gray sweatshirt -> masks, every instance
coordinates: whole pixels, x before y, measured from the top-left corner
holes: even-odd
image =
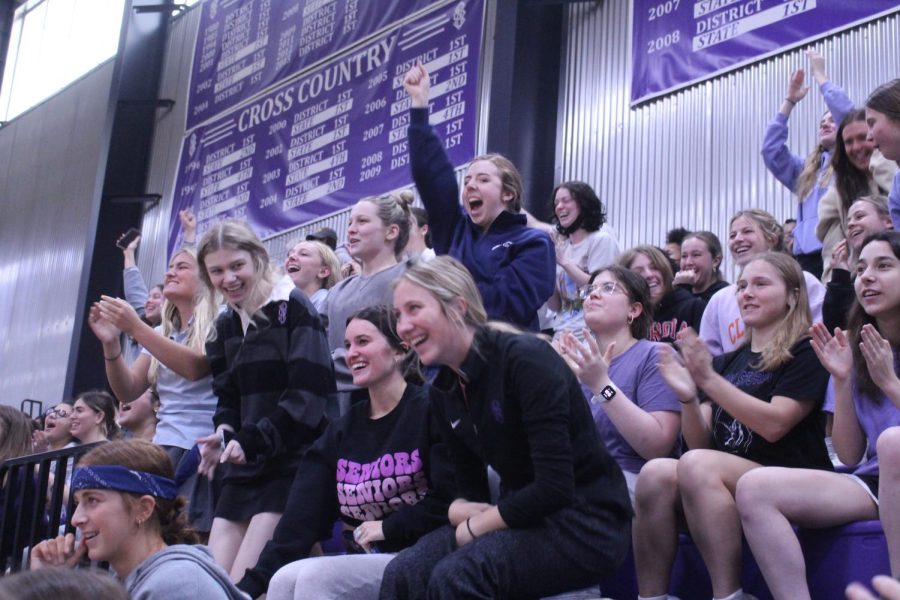
[[[207,546],[173,545],[149,557],[136,568],[125,580],[125,586],[132,600],[248,600],[249,596],[237,589],[223,569],[215,563]]]

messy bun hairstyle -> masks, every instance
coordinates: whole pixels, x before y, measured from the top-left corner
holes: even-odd
[[[411,190],[403,190],[382,195],[363,198],[360,202],[371,202],[376,208],[376,214],[386,227],[393,225],[398,226],[398,234],[394,241],[394,253],[397,258],[401,256],[409,240],[411,214],[410,209],[415,196]]]

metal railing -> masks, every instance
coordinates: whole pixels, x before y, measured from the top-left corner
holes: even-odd
[[[27,567],[27,550],[42,540],[58,536],[61,524],[65,533],[74,532],[70,517],[74,509],[74,495],[66,493],[72,470],[78,459],[97,444],[91,444],[14,458],[0,464],[0,574],[15,572]]]

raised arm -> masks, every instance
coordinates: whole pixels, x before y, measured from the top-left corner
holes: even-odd
[[[144,316],[145,305],[148,297],[148,291],[142,275],[136,265],[135,252],[142,236],[137,236],[134,240],[123,249],[124,265],[123,278],[125,298],[142,319]]]
[[[844,90],[830,80],[827,75],[825,58],[819,53],[813,50],[807,50],[806,54],[809,60],[810,71],[817,83],[834,122],[839,125],[847,115],[856,107]]]
[[[805,73],[801,68],[791,74],[784,98],[777,113],[766,129],[761,150],[761,154],[765,165],[775,178],[792,192],[795,190],[797,178],[802,170],[804,162],[803,158],[791,152],[786,143],[788,135],[788,120],[793,109],[806,95],[809,89],[805,84]]]
[[[410,69],[404,79],[404,86],[411,98],[410,125],[408,131],[410,161],[413,179],[423,203],[429,214],[429,224],[435,251],[439,254],[448,254],[454,232],[464,217],[459,201],[459,188],[454,168],[445,151],[442,143],[429,124],[429,103],[430,79],[425,67],[420,64]]]

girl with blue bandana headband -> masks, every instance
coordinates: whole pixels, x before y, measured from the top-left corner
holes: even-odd
[[[52,566],[74,566],[86,555],[90,560],[108,562],[133,599],[242,599],[247,597],[236,589],[205,547],[192,545],[197,542],[196,533],[187,527],[183,511],[185,499],[178,496],[171,463],[165,451],[152,443],[140,440],[110,442],[96,448],[84,455],[70,485],[78,503],[71,522],[82,534],[79,542],[70,534],[41,542],[31,552],[31,570]]]

